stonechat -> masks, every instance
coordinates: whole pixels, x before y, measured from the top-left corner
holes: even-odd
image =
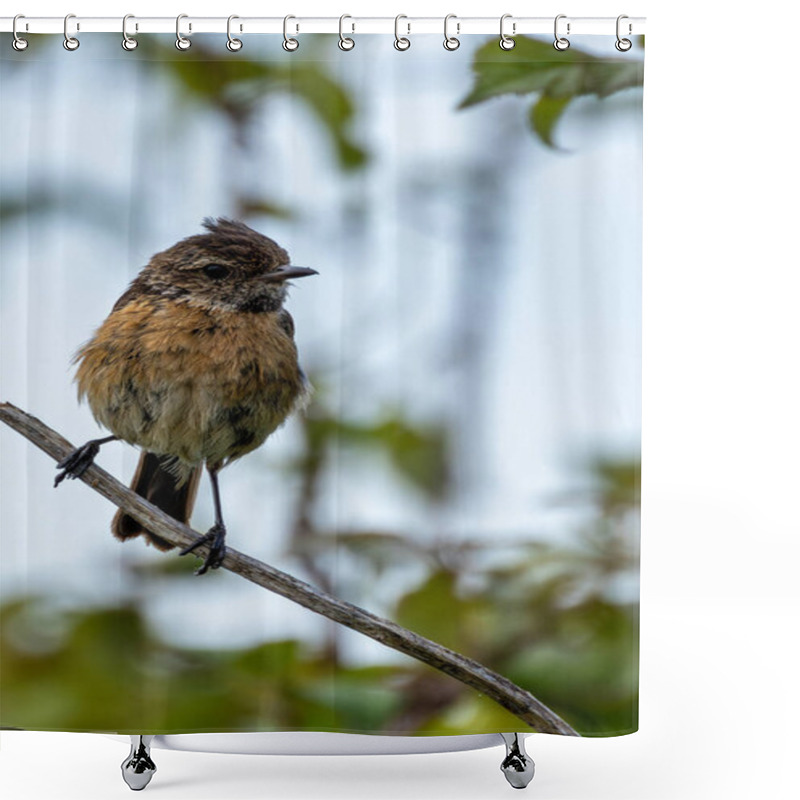
[[[216,523],[202,538],[179,553],[183,555],[208,542],[211,550],[197,574],[221,566],[225,553],[225,534],[218,480],[219,469],[260,446],[293,412],[306,406],[312,389],[298,361],[293,319],[284,307],[288,280],[315,274],[317,270],[290,265],[289,254],[274,241],[236,220],[207,218],[203,224],[207,232],[190,236],[152,257],[116,303],[108,317],[75,356],[79,400],[86,398],[95,418],[112,435],[90,441],[59,462],[55,486],[65,478],[78,478],[92,463],[102,444],[119,439],[142,449],[131,489],[177,520],[188,524],[204,464],[211,480]],[[122,541],[141,534],[161,551],[174,547],[119,510],[112,523],[112,533]]]

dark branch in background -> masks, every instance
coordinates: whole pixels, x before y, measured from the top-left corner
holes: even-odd
[[[577,732],[534,696],[504,677],[473,660],[348,602],[343,601],[267,564],[228,547],[223,567],[264,588],[439,670],[492,699],[538,732],[577,736]],[[119,482],[100,467],[93,465],[81,477],[82,481],[158,535],[181,548],[193,543],[201,534],[169,517]],[[1,403],[0,420],[25,437],[57,462],[75,449],[70,443],[35,417],[8,403]],[[196,552],[198,556],[205,556],[208,547],[202,546]]]

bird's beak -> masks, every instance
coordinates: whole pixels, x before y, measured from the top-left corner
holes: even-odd
[[[289,279],[318,274],[317,271],[311,268],[295,266],[285,266],[267,274],[262,278],[267,282],[281,282]]]

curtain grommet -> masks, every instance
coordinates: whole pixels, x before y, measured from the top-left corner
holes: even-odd
[[[76,14],[67,14],[64,19],[64,35],[63,48],[69,51],[73,52],[79,48],[80,42],[77,37],[71,36],[68,29],[70,19],[76,19]],[[76,31],[79,30],[79,26],[76,22]]]
[[[188,14],[179,14],[176,19],[176,36],[175,47],[180,51],[187,51],[191,46],[191,40],[188,38],[183,36],[180,29],[181,20],[188,18]],[[191,25],[190,27],[190,33],[191,31]]]
[[[135,50],[138,45],[138,41],[127,33],[127,23],[129,19],[135,19],[134,15],[130,14],[126,14],[123,18],[122,25],[122,38],[121,45],[123,49],[129,52]]]
[[[226,48],[231,52],[237,52],[241,50],[243,46],[243,41],[240,39],[233,36],[231,30],[232,21],[235,19],[239,19],[238,15],[229,15],[227,22],[227,37]],[[240,33],[241,31],[241,24],[240,26]]]
[[[512,32],[511,37],[504,32],[505,19],[513,19],[512,14],[503,14],[500,19],[500,32],[499,45],[500,49],[507,51],[511,50],[516,46],[516,42],[513,36],[516,35],[516,23],[512,21]]]
[[[394,45],[395,49],[402,52],[407,50],[411,47],[411,42],[409,38],[407,38],[410,33],[410,23],[406,22],[407,30],[406,37],[401,37],[399,34],[399,23],[401,19],[408,19],[407,14],[396,15],[394,29],[394,37],[395,35]]]
[[[460,46],[460,41],[458,38],[460,31],[460,22],[456,22],[456,36],[450,36],[448,28],[450,19],[458,19],[456,14],[448,14],[444,19],[444,36],[443,47],[450,52],[457,50]]]
[[[28,48],[29,44],[28,40],[20,36],[17,29],[18,20],[25,19],[25,15],[19,14],[14,16],[12,24],[12,46],[15,51],[22,52]]]
[[[339,36],[338,47],[343,51],[351,51],[355,46],[355,42],[353,38],[345,36],[343,32],[343,24],[345,19],[352,19],[352,16],[348,14],[343,14],[339,20]],[[355,26],[351,22],[351,33],[355,31]]]
[[[621,15],[617,17],[616,26],[616,37],[615,48],[621,52],[628,52],[632,47],[632,43],[630,39],[621,37],[621,20],[630,18],[626,15]],[[630,21],[628,24],[628,35],[631,35],[632,29]]]
[[[560,14],[555,17],[554,24],[554,40],[553,45],[556,50],[561,51],[567,50],[570,46],[570,42],[568,38],[559,36],[558,28],[559,20],[563,19],[567,19],[567,15]],[[570,35],[570,23],[567,21],[566,30],[566,35]]]
[[[283,39],[282,46],[285,51],[292,52],[296,51],[300,45],[299,40],[288,35],[288,21],[297,18],[293,15],[288,15],[284,17],[283,26]],[[296,23],[296,33],[299,33],[299,24]]]

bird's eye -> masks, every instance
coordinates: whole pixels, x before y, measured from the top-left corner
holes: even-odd
[[[215,263],[204,265],[203,269],[204,273],[210,278],[214,280],[219,280],[225,278],[229,273],[229,269],[223,265]]]

